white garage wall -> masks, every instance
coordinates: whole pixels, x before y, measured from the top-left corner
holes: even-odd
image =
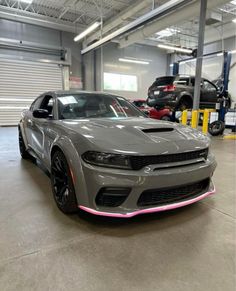
[[[103,72],[137,76],[138,84],[138,88],[137,92],[117,91],[109,91],[115,94],[120,95],[130,99],[139,98],[147,98],[147,92],[148,88],[158,76],[166,75],[167,67],[167,56],[166,52],[155,47],[143,45],[133,45],[124,49],[119,49],[117,43],[111,43],[104,46],[103,48],[96,51],[96,56],[97,60],[95,69],[97,73],[96,76],[96,90],[103,90]],[[87,53],[84,57],[85,71],[85,88],[88,90],[94,90],[94,65],[93,61],[94,53]],[[150,61],[149,65],[134,64],[119,61],[119,58],[130,58],[128,57]]]
[[[0,19],[0,38],[4,38],[16,40],[26,41],[35,43],[39,43],[43,45],[70,48],[71,52],[72,64],[70,68],[71,74],[75,76],[81,77],[81,63],[80,44],[73,42],[74,33],[64,32],[53,29],[16,22],[3,19]],[[25,53],[19,51],[13,50],[7,50],[0,49],[0,54],[14,55],[19,56],[25,56]],[[27,53],[27,56],[30,57],[35,58],[35,54]],[[53,56],[49,56],[50,60]]]

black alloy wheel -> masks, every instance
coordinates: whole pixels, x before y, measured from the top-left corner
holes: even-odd
[[[56,203],[58,207],[62,212],[67,214],[77,212],[78,208],[77,201],[70,169],[65,156],[61,151],[56,151],[53,155],[51,165],[51,180],[53,195]]]

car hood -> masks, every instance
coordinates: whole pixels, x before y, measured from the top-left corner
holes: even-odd
[[[182,126],[175,123],[150,119],[148,118],[100,118],[96,119],[66,120],[60,121],[65,128],[68,135],[73,135],[73,142],[78,145],[83,145],[83,151],[88,150],[94,150],[130,154],[146,154],[150,155],[155,154],[167,154],[184,152],[198,150],[205,148],[209,146],[209,138],[198,131],[186,126]]]

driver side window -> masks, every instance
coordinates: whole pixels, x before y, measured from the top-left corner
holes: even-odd
[[[48,111],[49,113],[49,117],[51,117],[52,119],[53,115],[53,97],[49,95],[46,95],[43,100],[39,108],[40,109],[44,109]]]
[[[203,88],[208,91],[216,91],[216,88],[212,85],[214,84],[212,84],[206,80],[204,80],[203,83]]]

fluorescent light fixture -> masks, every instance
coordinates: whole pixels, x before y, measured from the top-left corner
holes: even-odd
[[[179,30],[171,28],[167,28],[165,29],[160,31],[156,33],[157,37],[157,39],[160,39],[164,37],[168,37],[174,35],[178,32],[180,32]]]
[[[150,63],[148,61],[140,60],[133,59],[123,58],[119,58],[119,61],[122,62],[134,63],[139,64],[147,65]]]
[[[223,52],[219,53],[217,53],[218,58],[219,56],[223,56]]]
[[[229,3],[236,5],[236,0],[233,0]]]
[[[175,64],[170,64],[170,67],[173,67],[174,65]]]
[[[231,53],[232,54],[236,54],[236,50],[232,50]]]
[[[235,23],[236,23],[236,18],[231,21]]]
[[[30,4],[34,1],[32,0],[20,0],[20,2],[26,3],[29,4]]]
[[[191,54],[192,52],[192,50],[191,49],[187,49],[179,47],[167,45],[159,44],[158,47],[163,49],[172,50],[179,52],[188,53],[186,54]]]
[[[101,23],[100,22],[96,22],[94,23],[81,33],[74,38],[75,43],[76,42],[82,39],[87,35],[93,31],[98,27],[99,27]]]

